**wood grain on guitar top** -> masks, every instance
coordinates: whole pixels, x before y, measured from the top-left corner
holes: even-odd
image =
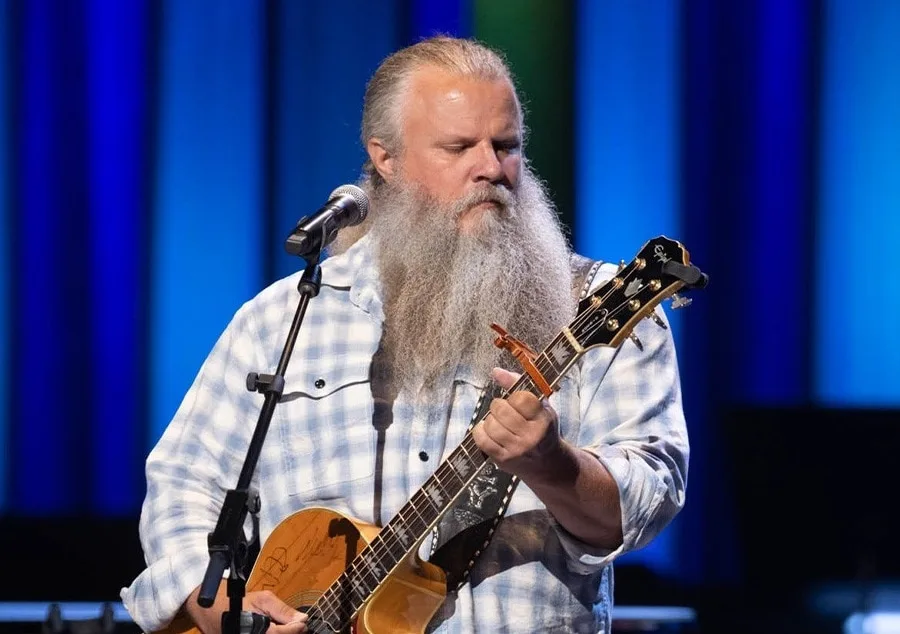
[[[247,582],[246,592],[269,590],[288,604],[302,611],[315,604],[381,529],[326,508],[309,508],[293,514],[278,524],[261,548],[259,555]],[[446,597],[446,582],[443,570],[414,556],[400,563],[374,591],[355,619],[354,630],[361,634],[421,634]],[[202,634],[186,615],[180,614],[161,634]],[[327,632],[332,631],[324,622],[312,623],[312,632]],[[333,599],[323,605],[334,613],[342,609],[341,603]]]

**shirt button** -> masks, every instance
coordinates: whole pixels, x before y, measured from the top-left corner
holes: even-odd
[[[325,387],[325,380],[321,378],[320,378],[316,380],[314,384],[316,388],[320,389]]]
[[[420,451],[418,455],[421,461],[426,462],[429,458],[428,454],[424,451]]]

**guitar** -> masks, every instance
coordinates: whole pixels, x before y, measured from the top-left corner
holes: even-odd
[[[382,529],[326,508],[314,507],[295,512],[278,524],[261,548],[246,585],[246,591],[269,590],[289,604],[309,615],[308,629],[315,633],[354,631],[365,634],[422,633],[446,597],[446,577],[442,568],[418,558],[418,546],[489,459],[475,444],[471,431],[395,516]],[[674,309],[690,303],[676,294],[683,288],[703,288],[708,277],[690,263],[688,253],[680,243],[661,236],[647,242],[629,265],[621,264],[616,275],[579,303],[575,319],[537,356],[498,327],[497,345],[509,348],[527,370],[509,392],[525,390],[542,397],[558,389],[558,381],[588,349],[601,346],[618,347],[643,317],[659,318],[652,312],[659,303],[671,296]],[[178,616],[163,632],[201,634],[186,616]]]

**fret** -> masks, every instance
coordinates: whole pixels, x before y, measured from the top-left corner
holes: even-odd
[[[323,627],[327,628],[330,627],[327,617],[322,614],[320,609],[315,606],[311,606],[306,612],[308,617],[307,626],[308,631],[314,634],[324,632]]]
[[[468,433],[459,447],[465,452],[465,453],[470,462],[477,468],[480,468],[486,458],[483,453],[475,443],[472,434]]]
[[[328,610],[328,614],[323,613],[315,617],[311,617],[307,622],[308,631],[312,634],[325,634],[340,631],[342,625],[341,620],[342,617],[338,614]]]
[[[523,375],[522,379],[519,382],[513,389],[513,391],[527,391],[538,397],[542,397],[542,392],[527,375]]]
[[[333,610],[337,610],[338,614],[343,614],[349,606],[348,601],[352,602],[352,587],[350,574],[353,568],[348,568],[335,581],[330,590],[330,596],[328,596],[328,602]]]
[[[399,525],[391,525],[392,534],[397,539],[397,543],[403,550],[402,554],[399,556],[398,561],[415,545],[416,541],[415,537],[411,532],[410,528],[402,522],[398,522]]]
[[[455,455],[454,452],[448,459],[439,469],[437,473],[441,474],[442,480],[445,476],[454,478],[456,483],[451,485],[457,490],[466,484],[468,477],[474,470],[464,455]]]
[[[385,565],[380,555],[376,553],[377,540],[373,540],[369,548],[363,551],[358,559],[359,567],[363,569],[363,576],[368,579],[370,576],[374,582],[373,590],[387,574],[396,562],[388,566]]]
[[[443,508],[448,498],[446,496],[439,482],[435,477],[430,477],[423,486],[421,490],[423,491],[425,500],[429,503],[435,512],[435,516],[432,521],[437,518],[437,516]]]
[[[385,546],[387,552],[393,560],[394,565],[404,558],[408,549],[407,544],[412,542],[412,538],[408,534],[407,529],[401,529],[402,532],[398,534],[394,526],[389,523],[375,539]]]
[[[347,572],[341,574],[338,578],[316,603],[316,607],[323,603],[327,606],[327,614],[325,609],[319,608],[322,617],[332,630],[339,630],[343,624],[349,620],[358,608],[347,596],[352,592],[347,586]]]
[[[538,357],[536,362],[549,384],[554,385],[579,354],[579,350],[573,344],[578,340],[570,339],[563,334],[556,337]]]
[[[421,497],[421,491],[418,491],[413,497],[401,510],[399,514],[399,518],[408,528],[412,529],[412,533],[418,535],[423,533],[428,527],[430,522],[423,519],[416,505],[415,501],[417,497]]]
[[[451,489],[463,486],[474,469],[469,459],[463,454],[455,450],[439,467],[434,475],[444,481]]]
[[[441,509],[441,505],[436,505],[435,501],[421,488],[418,493],[410,500],[413,509],[416,513],[421,525],[416,528],[416,535],[421,536],[427,531],[432,523],[439,517]]]
[[[353,584],[355,588],[365,587],[367,594],[373,592],[404,555],[394,558],[390,552],[381,547],[382,541],[377,537],[371,543],[357,558],[348,569],[357,575],[358,582]]]
[[[332,586],[335,590],[326,601],[340,620],[348,620],[359,609],[368,597],[370,592],[354,573],[354,566],[351,566],[341,574]]]
[[[351,573],[349,576],[352,592],[355,596],[357,600],[356,608],[362,605],[371,593],[374,588],[369,588],[362,575],[358,574],[358,563],[352,563],[349,569]]]
[[[439,469],[432,477],[447,501],[453,499],[460,491],[464,483],[454,471],[449,467],[444,469]]]
[[[475,444],[471,433],[468,433],[458,448],[451,456],[451,459],[457,455],[464,457],[469,462],[473,469],[473,471],[477,471],[484,463],[486,459],[480,449]]]

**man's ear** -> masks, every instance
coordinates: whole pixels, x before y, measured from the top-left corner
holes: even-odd
[[[389,151],[381,140],[376,138],[371,138],[367,143],[367,151],[373,165],[380,175],[387,181],[391,180],[394,175],[396,167],[396,157]]]

